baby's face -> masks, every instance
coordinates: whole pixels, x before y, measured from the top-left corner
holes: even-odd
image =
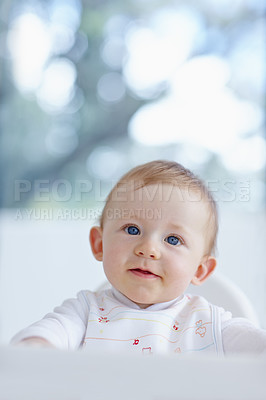
[[[105,273],[108,279],[113,286],[131,300],[143,308],[155,303],[170,301],[183,293],[191,281],[195,283],[199,282],[203,273],[204,254],[206,247],[206,224],[208,216],[208,207],[204,201],[199,199],[200,195],[194,195],[171,185],[151,185],[134,191],[129,189],[121,195],[121,199],[111,200],[105,216],[102,234],[103,256],[103,264]]]

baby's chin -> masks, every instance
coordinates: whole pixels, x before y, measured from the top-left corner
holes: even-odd
[[[144,309],[156,303],[156,301],[152,302],[151,299],[143,297],[144,296],[139,296],[135,293],[133,294],[126,292],[120,292],[131,301],[137,305],[141,308]]]
[[[158,288],[154,288],[153,285],[130,285],[114,284],[118,282],[113,282],[113,285],[115,288],[117,290],[131,301],[137,305],[142,309],[144,309],[152,305],[157,304],[166,303],[170,301],[174,300],[180,296],[178,293],[163,293],[163,291]]]

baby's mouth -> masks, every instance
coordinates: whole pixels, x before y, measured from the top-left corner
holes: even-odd
[[[145,278],[158,278],[159,276],[147,270],[146,270],[139,268],[134,268],[129,270],[131,271],[131,272],[137,276]]]

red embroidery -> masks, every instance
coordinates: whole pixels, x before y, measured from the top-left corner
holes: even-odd
[[[138,345],[139,343],[139,339],[134,339],[133,345]]]
[[[108,317],[100,317],[99,319],[98,317],[98,322],[103,323],[103,322],[106,323],[110,321],[106,318]]]
[[[99,308],[100,311],[104,311],[104,308],[100,307],[102,308]]]
[[[179,329],[178,324],[179,326],[179,322],[177,321],[175,321],[174,326],[173,324],[172,328],[177,331]]]
[[[146,347],[148,348],[142,348],[142,354],[152,354],[151,349],[151,347]]]

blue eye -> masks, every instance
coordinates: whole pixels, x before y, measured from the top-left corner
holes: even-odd
[[[174,245],[178,245],[182,244],[181,240],[178,237],[174,236],[170,235],[172,236],[169,236],[164,240],[170,244],[176,246]]]
[[[125,229],[126,232],[131,235],[138,235],[140,234],[140,230],[135,226],[127,226]]]

